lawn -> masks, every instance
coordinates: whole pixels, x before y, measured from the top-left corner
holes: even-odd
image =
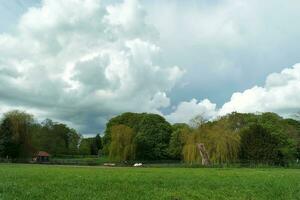
[[[223,199],[300,199],[300,169],[280,169],[276,168],[266,169],[243,169],[233,168],[225,169],[185,168],[113,168],[91,167],[58,166],[36,165],[22,165],[0,164],[0,199],[6,200],[15,199],[53,199],[57,200],[64,199],[113,199],[111,200],[126,199],[130,200],[139,199],[151,200],[158,199]]]

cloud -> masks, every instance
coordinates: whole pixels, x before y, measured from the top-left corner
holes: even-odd
[[[208,118],[234,111],[244,112],[273,111],[285,115],[298,111],[298,65],[271,75],[265,80],[266,75],[298,62],[300,47],[297,40],[300,33],[298,1],[291,2],[266,0],[263,5],[259,0],[248,1],[220,0],[216,1],[200,0],[149,1],[127,0],[120,3],[96,0],[43,0],[39,7],[31,7],[21,16],[13,32],[0,34],[0,112],[15,108],[23,109],[35,113],[40,120],[47,117],[66,122],[83,133],[92,133],[100,131],[107,120],[114,115],[127,111],[144,112],[152,112],[163,114],[172,122],[186,122],[195,115],[205,113]],[[165,113],[176,105],[169,115]],[[197,101],[206,98],[211,100]]]
[[[167,120],[173,123],[188,123],[190,120],[198,115],[202,115],[205,119],[210,119],[214,118],[217,114],[216,108],[216,104],[211,103],[208,99],[205,99],[199,102],[195,99],[192,99],[192,100],[179,103],[179,104],[173,112],[168,115],[165,116]]]
[[[206,0],[195,0],[185,1],[179,0],[167,1],[154,0],[144,1],[148,15],[148,19],[157,29],[160,35],[159,41],[167,65],[173,63],[185,67],[186,73],[181,82],[186,83],[184,87],[175,87],[169,95],[176,104],[187,99],[202,99],[207,98],[215,102],[220,106],[229,99],[232,93],[236,91],[242,91],[256,84],[263,84],[265,77],[272,72],[281,70],[286,66],[290,66],[299,62],[300,58],[299,52],[300,48],[298,37],[300,33],[299,11],[300,1],[290,1],[288,5],[284,0],[277,1],[265,0],[263,4],[258,0],[247,1],[227,0],[210,1]]]
[[[296,64],[290,68],[286,68],[279,73],[273,73],[267,76],[264,86],[255,86],[242,92],[236,92],[232,94],[230,101],[226,102],[221,108],[217,108],[216,104],[212,103],[207,99],[198,102],[195,98],[188,102],[184,101],[178,104],[175,110],[169,114],[165,116],[169,121],[174,123],[181,122],[187,123],[191,119],[197,115],[201,115],[206,118],[212,120],[218,117],[234,112],[248,113],[263,112],[274,112],[286,117],[293,117],[294,114],[300,111],[300,64]]]
[[[101,131],[105,122],[110,117],[125,111],[148,112],[160,113],[159,109],[167,106],[171,103],[166,93],[172,89],[183,74],[183,70],[176,66],[161,65],[159,61],[161,50],[157,43],[157,31],[145,20],[146,14],[139,2],[135,0],[126,0],[122,3],[105,6],[101,5],[99,0],[61,0],[57,1],[43,0],[41,7],[30,8],[21,18],[14,34],[0,34],[0,41],[0,104],[1,108],[21,108],[32,111],[40,119],[47,117],[66,122],[83,133],[93,133]]]
[[[265,83],[264,87],[255,86],[242,92],[238,92],[233,94],[229,102],[225,103],[219,111],[220,115],[223,115],[234,111],[243,112],[265,112],[270,111],[278,113],[284,116],[289,116],[299,111],[300,109],[300,64],[296,64],[291,68],[287,68],[283,70],[279,73],[273,73],[268,76]]]

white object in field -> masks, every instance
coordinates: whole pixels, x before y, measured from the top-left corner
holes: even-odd
[[[113,163],[105,163],[102,165],[107,166],[115,166],[115,164]]]
[[[136,167],[140,167],[144,164],[140,163],[136,163],[132,166]]]

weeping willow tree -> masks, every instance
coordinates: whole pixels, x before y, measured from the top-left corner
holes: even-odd
[[[184,161],[187,163],[191,164],[195,163],[199,163],[201,159],[199,152],[197,148],[197,144],[199,140],[199,135],[198,135],[194,132],[190,132],[192,133],[187,133],[183,136],[184,144],[182,152]]]
[[[124,125],[117,125],[112,127],[111,132],[111,143],[109,149],[109,156],[110,160],[117,161],[124,161],[131,160],[135,158],[135,147],[133,139],[134,139],[134,130]]]
[[[232,131],[229,129],[221,125],[216,125],[203,130],[199,130],[200,139],[202,143],[204,143],[206,147],[212,163],[217,163],[217,164],[234,162],[238,159],[238,155],[240,147],[240,138],[239,133]]]
[[[7,156],[13,158],[27,158],[31,157],[34,152],[34,149],[32,145],[32,136],[30,132],[32,127],[34,126],[34,120],[32,115],[16,110],[4,114],[0,129],[0,149],[2,156]]]
[[[202,143],[205,147],[209,155],[210,161],[215,164],[227,163],[236,161],[238,159],[238,155],[240,147],[240,137],[238,132],[233,131],[227,127],[226,121],[219,121],[216,123],[207,123],[202,125],[195,129],[192,133],[188,134],[185,138],[185,144],[183,148],[183,157],[185,162],[190,163],[200,163],[201,157],[199,151],[198,153],[197,144]]]

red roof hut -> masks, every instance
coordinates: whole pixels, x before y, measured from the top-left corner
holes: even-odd
[[[50,154],[44,151],[40,151],[36,154],[35,161],[40,162],[49,162],[50,158]]]

